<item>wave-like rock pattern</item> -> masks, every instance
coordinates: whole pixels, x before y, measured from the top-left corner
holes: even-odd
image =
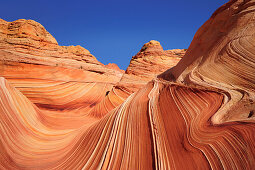
[[[43,26],[35,21],[22,19],[12,22],[0,21],[0,76],[5,77],[12,85],[23,93],[31,102],[35,104],[41,109],[52,111],[57,111],[61,112],[64,110],[71,111],[76,114],[86,114],[105,97],[106,92],[111,90],[115,84],[119,81],[123,73],[116,65],[113,70],[110,66],[105,66],[101,63],[87,50],[80,46],[59,46],[57,42]]]
[[[124,102],[127,97],[138,90],[145,85],[159,74],[165,71],[170,67],[175,66],[181,59],[184,55],[186,51],[185,49],[164,50],[158,41],[152,40],[145,44],[144,44],[140,51],[134,56],[132,58],[128,67],[126,71],[122,76],[120,80],[113,88],[109,93],[109,95],[104,99],[93,109],[92,114],[97,117],[101,117],[108,113],[107,111],[111,110],[117,106]],[[103,106],[107,109],[102,109]]]
[[[164,50],[159,42],[154,40],[151,40],[151,41],[143,45],[143,46],[139,52],[134,56],[133,56],[127,69],[125,73],[122,77],[120,81],[116,86],[120,89],[125,89],[122,91],[128,91],[126,92],[133,93],[146,84],[154,78],[159,74],[176,65],[181,59],[184,55],[186,51],[185,49]]]
[[[159,74],[165,71],[170,67],[175,66],[181,59],[184,55],[186,51],[185,49],[164,50],[158,41],[153,40],[143,45],[140,51],[134,56],[133,56],[127,69],[121,78],[119,82],[114,85],[111,91],[107,92],[107,96],[98,104],[94,107],[90,114],[96,117],[102,117],[110,111],[125,101],[125,99],[133,93],[137,91],[146,84],[153,79]]]
[[[2,145],[4,149],[2,153],[2,158],[3,162],[12,162],[9,164],[1,164],[6,168],[20,168],[24,167],[28,168],[47,169],[94,169],[98,168],[107,169],[182,169],[188,166],[182,162],[192,162],[189,166],[192,169],[220,168],[231,169],[246,169],[254,165],[254,124],[231,124],[224,126],[215,126],[210,122],[210,118],[220,107],[223,101],[223,96],[215,92],[195,89],[157,80],[150,83],[138,92],[132,95],[119,107],[99,121],[91,117],[85,116],[79,121],[84,123],[78,128],[74,125],[65,129],[57,129],[60,114],[55,119],[45,116],[42,112],[37,110],[35,106],[19,92],[10,86],[1,78],[1,116],[2,126],[1,131],[3,135]],[[69,125],[77,122],[74,117],[65,118]],[[54,119],[50,122],[49,123],[49,119]]]
[[[163,73],[136,92],[127,97],[125,101],[107,114],[96,117],[86,111],[70,115],[69,110],[58,111],[41,109],[14,87],[3,78],[0,79],[0,168],[5,169],[255,169],[255,134],[254,102],[255,62],[254,58],[255,54],[254,30],[255,0],[232,0],[216,11],[212,16],[198,31],[184,57],[177,65]],[[105,100],[110,99],[118,103],[119,98],[114,98],[114,89],[106,95]],[[63,84],[55,85],[54,86],[61,88]]]
[[[225,96],[223,107],[212,117],[212,122],[215,124],[221,124],[229,122],[243,121],[252,122],[255,120],[253,114],[255,110],[255,75],[254,77],[255,69],[255,38],[254,12],[255,8],[254,1],[250,0],[251,1],[231,1],[218,9],[206,23],[198,30],[186,54],[180,62],[176,66],[160,76],[162,78],[191,86],[196,86],[219,91]]]
[[[158,46],[152,44],[146,51],[155,51],[156,47],[160,47],[159,52],[157,53],[140,54],[140,60],[150,61],[146,57],[161,62],[146,65],[146,69],[155,68],[153,72],[147,72],[147,78],[142,81],[138,81],[145,75],[141,74],[130,78],[128,84],[123,78],[124,71],[119,69],[116,64],[109,64],[105,66],[101,63],[97,61],[95,57],[87,50],[80,46],[59,46],[57,42],[43,26],[35,21],[21,19],[16,21],[8,22],[0,19],[0,75],[6,78],[13,86],[19,90],[35,104],[39,107],[45,110],[71,110],[77,113],[87,112],[96,117],[101,117],[119,105],[132,93],[136,91],[158,74],[163,72],[170,66],[174,65],[179,61],[180,57],[175,57],[173,53],[164,52],[158,41]],[[132,70],[136,71],[142,68],[137,64],[132,64]],[[130,82],[137,88],[128,91]],[[121,81],[122,87],[115,87]]]

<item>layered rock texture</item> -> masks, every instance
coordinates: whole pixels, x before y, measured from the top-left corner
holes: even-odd
[[[97,59],[87,50],[80,46],[59,46],[57,42],[45,29],[41,24],[31,20],[21,19],[13,22],[0,21],[0,70],[1,76],[5,77],[11,84],[19,90],[33,103],[39,107],[49,110],[71,110],[85,108],[83,109],[89,110],[104,98],[106,92],[112,89],[113,85],[117,83],[122,76],[123,72],[115,67],[115,69],[110,68],[97,61]]]
[[[19,20],[10,23],[2,20],[0,30],[1,35],[0,50],[1,67],[0,90],[0,169],[254,169],[255,165],[255,90],[255,17],[255,0],[231,0],[217,10],[205,24],[199,29],[186,53],[185,50],[163,50],[159,42],[151,41],[143,46],[139,53],[133,57],[128,68],[124,73],[112,64],[106,66],[97,61],[89,52],[81,47],[64,47],[58,46],[56,40],[38,23],[28,20]],[[180,63],[174,66],[180,58]]]
[[[119,82],[115,84],[110,92],[109,90],[108,96],[97,106],[95,108],[93,112],[94,116],[98,116],[105,115],[107,111],[111,110],[125,101],[125,99],[133,93],[137,91],[142,87],[146,85],[147,83],[153,79],[159,74],[176,65],[180,60],[183,56],[187,50],[181,49],[167,50],[163,50],[163,49],[159,42],[154,40],[152,40],[145,44],[137,54],[133,56],[127,69],[121,78]],[[103,111],[102,107],[98,107],[104,105],[109,107]]]
[[[92,116],[101,117],[119,105],[132,93],[138,90],[141,85],[145,85],[148,81],[152,80],[155,75],[166,70],[161,68],[149,73],[150,77],[143,81],[142,84],[138,81],[144,75],[139,75],[131,78],[131,82],[138,87],[129,91],[124,90],[131,83],[125,82],[119,93],[113,93],[113,89],[123,78],[124,71],[120,69],[116,64],[112,63],[105,65],[101,63],[87,50],[80,46],[59,46],[54,37],[40,24],[34,21],[21,19],[13,22],[8,22],[0,19],[0,70],[1,76],[5,77],[13,86],[19,90],[35,104],[42,109],[49,110],[70,110],[79,112],[89,112]],[[178,57],[163,61],[170,66],[175,65],[179,60],[179,56],[175,55]],[[140,70],[139,62],[136,68],[133,64],[133,70]],[[159,60],[159,56],[150,56],[151,58],[155,57],[154,61]],[[151,64],[146,66],[152,68],[157,66]],[[145,54],[143,58],[147,56]],[[161,49],[163,48],[159,45]]]
[[[122,77],[120,83],[119,81],[118,86],[124,86],[130,93],[134,92],[149,81],[156,77],[159,74],[174,66],[178,63],[185,53],[186,50],[182,49],[167,50],[163,50],[163,49],[159,42],[154,40],[149,41],[151,42],[146,43],[136,55],[131,58],[130,64],[127,69],[125,73]]]

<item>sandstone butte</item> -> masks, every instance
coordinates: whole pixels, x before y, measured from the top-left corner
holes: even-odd
[[[254,169],[255,165],[255,102],[255,17],[255,0],[231,0],[214,12],[210,19],[199,28],[188,50],[178,50],[164,51],[158,42],[152,41],[144,45],[138,54],[133,57],[125,73],[112,64],[106,66],[97,61],[95,57],[81,47],[59,47],[56,41],[40,24],[30,20],[18,20],[10,23],[2,20],[0,26],[0,56],[1,61],[0,96],[0,169],[180,169]]]

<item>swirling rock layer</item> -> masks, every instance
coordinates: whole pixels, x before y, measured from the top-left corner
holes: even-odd
[[[101,63],[87,50],[80,46],[59,46],[57,42],[43,26],[35,21],[21,19],[13,22],[7,22],[0,19],[0,70],[1,76],[5,77],[13,86],[19,90],[35,104],[39,107],[48,110],[83,110],[97,117],[101,117],[122,103],[132,92],[137,91],[140,87],[153,78],[156,74],[161,73],[166,69],[161,68],[162,64],[157,66],[154,64],[147,65],[147,69],[149,68],[158,67],[159,69],[153,72],[148,73],[147,77],[142,83],[138,81],[144,75],[139,75],[131,78],[131,82],[136,88],[131,91],[113,90],[113,88],[123,77],[123,70],[120,70],[117,65],[111,63],[105,66]],[[171,66],[176,64],[180,60],[168,58],[168,60],[161,61],[163,64]],[[134,70],[140,70],[139,64],[133,64]],[[150,57],[156,61],[159,57],[154,55]],[[130,84],[124,82],[125,89]],[[151,46],[152,50],[156,47]]]
[[[100,63],[89,51],[80,46],[59,46],[56,41],[45,29],[41,24],[31,20],[21,19],[13,22],[7,22],[3,20],[0,20],[0,70],[1,76],[5,77],[12,85],[23,93],[28,99],[39,107],[48,110],[78,110],[76,109],[90,110],[105,97],[105,93],[112,89],[113,85],[117,83],[123,74],[120,69],[114,68],[116,69],[109,68]]]
[[[187,50],[181,49],[167,50],[163,50],[163,49],[159,42],[154,40],[152,40],[145,44],[137,54],[133,56],[128,67],[126,71],[122,76],[120,80],[113,88],[109,93],[109,95],[103,100],[99,106],[104,105],[113,107],[117,106],[123,102],[127,97],[145,85],[159,74],[176,65],[180,60],[183,56]],[[106,114],[100,109],[96,107],[93,112],[94,116],[98,116]],[[107,110],[111,109],[108,106]]]
[[[0,78],[0,169],[255,169],[255,119],[254,114],[255,106],[254,102],[255,44],[254,39],[255,31],[255,0],[238,1],[232,0],[216,11],[212,16],[197,32],[187,52],[177,65],[158,76],[130,96],[132,89],[126,85],[127,92],[118,84],[125,81],[124,75],[135,75],[139,78],[139,71],[131,64],[147,51],[149,54],[163,52],[158,42],[153,41],[146,44],[134,59],[123,76],[120,71],[107,68],[94,59],[88,59],[80,70],[75,68],[78,60],[65,57],[72,65],[67,64],[60,68],[49,64],[42,64],[43,60],[39,57],[34,61],[31,56],[10,50],[1,49],[1,56],[5,57],[1,65],[1,76],[6,78]],[[17,62],[17,54],[26,58],[29,63]],[[56,44],[45,32],[47,43]],[[115,108],[106,114],[101,114],[106,108]],[[144,69],[144,75],[148,75],[142,65],[137,64],[138,68]],[[138,63],[149,64],[144,60],[139,60]],[[37,74],[44,78],[34,80]],[[109,86],[114,88],[105,94]],[[115,84],[110,84],[109,80],[115,80]],[[124,102],[120,105],[121,99],[121,92]],[[149,76],[144,76],[143,84]],[[93,107],[96,102],[100,103]]]
[[[127,69],[125,73],[122,77],[120,81],[117,85],[118,88],[123,88],[127,91],[131,93],[137,91],[140,87],[144,85],[149,81],[156,77],[159,74],[176,65],[184,55],[186,50],[182,49],[167,50],[163,50],[163,49],[159,42],[154,40],[151,40],[151,41],[145,44],[144,45],[138,53],[134,56],[133,56]]]
[[[124,102],[127,97],[138,90],[145,85],[159,74],[165,71],[170,67],[175,66],[180,60],[183,56],[187,50],[182,49],[164,50],[158,41],[152,40],[145,44],[137,54],[133,56],[127,69],[121,78],[119,82],[114,85],[111,91],[107,92],[106,97],[97,105],[93,109],[90,114],[97,117],[101,117],[117,106]],[[116,66],[112,64],[108,64],[106,67],[116,69]]]

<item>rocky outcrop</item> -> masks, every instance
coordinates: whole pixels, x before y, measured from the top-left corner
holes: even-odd
[[[129,90],[132,92],[137,91],[140,87],[144,85],[149,81],[156,77],[159,74],[174,66],[178,63],[185,53],[184,49],[165,50],[165,52],[162,47],[158,41],[152,40],[151,41],[143,45],[143,46],[139,52],[134,56],[132,58],[128,67],[119,84],[118,85],[124,87],[130,85],[135,87],[133,89],[131,86]]]
[[[125,99],[133,93],[137,91],[145,85],[159,74],[176,65],[187,51],[184,49],[164,50],[158,41],[152,40],[151,41],[143,45],[140,51],[134,56],[133,56],[127,69],[120,80],[107,95],[93,110],[91,114],[95,116],[102,116],[125,101]]]
[[[124,73],[125,71],[120,69],[117,64],[113,63],[110,63],[105,66],[108,68],[113,69],[121,72]]]
[[[80,113],[89,112],[92,116],[101,117],[119,105],[132,93],[136,91],[142,86],[152,79],[155,75],[164,71],[162,68],[163,63],[171,66],[176,64],[179,58],[174,61],[171,57],[161,56],[157,51],[161,51],[161,53],[170,56],[174,54],[163,50],[159,42],[152,41],[144,45],[143,49],[137,54],[141,57],[137,63],[132,59],[128,70],[137,71],[143,68],[141,63],[143,59],[147,60],[146,64],[146,68],[154,69],[154,72],[147,72],[148,76],[144,79],[145,74],[140,73],[134,77],[129,72],[123,76],[124,71],[120,69],[117,65],[112,63],[105,65],[101,63],[87,50],[80,46],[59,46],[57,42],[51,34],[40,24],[31,20],[20,19],[20,20],[9,22],[0,19],[0,71],[0,75],[4,77],[15,87],[19,90],[35,104],[42,109],[51,110],[75,110]],[[156,62],[148,64],[150,59],[154,61],[163,59],[160,66],[155,66]],[[132,85],[126,81],[129,76],[132,80]],[[112,88],[118,84],[117,91]]]
[[[104,65],[99,62],[96,59],[89,51],[80,46],[59,46],[57,42],[53,36],[40,24],[32,20],[19,19],[18,21],[8,22],[1,19],[0,22],[0,47],[2,56],[1,60],[10,61],[17,61],[25,63],[38,64],[44,65],[68,67],[78,68],[82,66],[86,69],[86,63],[97,65]],[[79,61],[86,61],[82,62]],[[100,67],[97,68],[100,69]]]
[[[11,22],[4,21],[3,19],[0,19],[0,34],[1,40],[11,44],[18,44],[36,47],[41,48],[39,47],[46,46],[53,46],[58,44],[54,37],[48,32],[46,30],[41,24],[36,22],[32,20],[29,20],[21,19]]]
[[[49,110],[73,110],[81,107],[89,109],[104,98],[106,92],[112,89],[113,85],[119,81],[123,74],[120,70],[109,68],[101,63],[87,50],[80,46],[59,46],[57,42],[43,26],[35,21],[22,19],[12,22],[0,21],[0,76],[4,77],[15,87],[19,90],[35,104],[39,107]]]
[[[200,88],[211,89],[219,92],[223,94],[225,99],[221,108],[217,113],[212,116],[212,124],[223,124],[228,122],[245,121],[253,121],[254,117],[248,115],[253,115],[255,107],[255,95],[254,91],[255,87],[254,67],[255,63],[255,43],[254,39],[255,35],[254,18],[254,0],[248,1],[231,1],[215,11],[211,18],[198,30],[186,54],[176,67],[170,69],[159,77],[189,86]]]

